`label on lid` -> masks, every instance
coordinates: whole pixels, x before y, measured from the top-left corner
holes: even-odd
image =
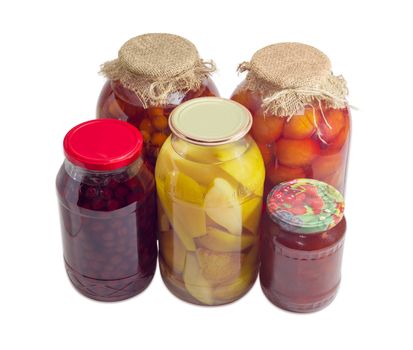
[[[330,229],[337,225],[342,219],[344,211],[344,199],[340,192],[328,184],[323,182],[311,179],[297,179],[290,181],[281,183],[272,189],[267,198],[267,212],[272,221],[278,224],[282,229],[293,232],[305,234],[322,232]]]

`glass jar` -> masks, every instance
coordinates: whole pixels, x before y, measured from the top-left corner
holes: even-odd
[[[75,127],[68,132],[64,140],[64,149],[66,158],[57,176],[56,182],[62,232],[65,267],[72,284],[83,295],[100,301],[114,301],[126,299],[143,291],[149,284],[155,272],[157,256],[156,231],[156,202],[154,177],[148,165],[141,157],[143,139],[137,129],[122,121],[106,119],[85,122]]]
[[[178,36],[169,34],[146,34],[131,39],[123,45],[119,52],[119,59],[103,65],[102,72],[108,79],[101,92],[97,106],[97,118],[114,118],[129,122],[140,130],[143,136],[145,155],[154,167],[161,146],[170,133],[168,122],[170,112],[181,103],[194,98],[208,96],[219,96],[217,89],[209,75],[216,69],[212,62],[206,62],[201,60],[194,45],[187,40]],[[117,67],[113,73],[113,65]]]
[[[325,307],[334,299],[341,280],[341,266],[346,223],[343,213],[344,209],[344,203],[342,195],[330,185],[319,181],[307,179],[298,179],[288,182],[284,182],[274,187],[267,198],[267,214],[263,217],[262,232],[260,280],[263,292],[272,303],[286,310],[296,312],[309,312],[316,311]]]
[[[266,166],[266,180],[264,193],[265,197],[274,185],[297,178],[312,178],[326,182],[344,193],[346,170],[350,137],[350,115],[345,97],[347,93],[344,78],[332,75],[330,62],[327,56],[311,46],[295,43],[283,43],[268,46],[256,52],[250,63],[243,63],[240,71],[249,70],[247,77],[237,88],[231,98],[247,107],[253,115],[253,123],[251,134],[261,151]]]
[[[155,173],[158,198],[158,225],[160,232],[160,268],[163,280],[169,290],[179,298],[192,303],[203,305],[217,305],[229,303],[243,296],[252,286],[256,279],[258,271],[258,227],[261,214],[264,177],[264,166],[259,150],[251,137],[246,135],[251,125],[251,116],[247,109],[234,101],[210,97],[191,100],[176,108],[172,113],[169,122],[172,134],[163,145],[158,158]]]

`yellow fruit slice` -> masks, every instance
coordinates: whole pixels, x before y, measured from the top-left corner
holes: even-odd
[[[216,176],[227,176],[227,174],[218,166],[211,162],[210,155],[204,156],[200,162],[193,161],[186,158],[186,154],[182,153],[179,155],[172,146],[171,142],[171,138],[168,138],[163,145],[157,160],[155,173],[157,179],[164,179],[167,175],[170,172],[178,170],[196,181],[202,186],[208,186]],[[182,151],[179,148],[178,151]],[[207,149],[206,152],[210,152]]]
[[[174,152],[171,146],[171,137],[168,137],[166,141],[164,143],[159,153],[158,158],[159,160],[161,160],[156,162],[155,171],[155,176],[157,180],[161,180],[164,181],[167,173],[171,172],[171,171],[175,170],[171,157],[171,154]]]
[[[181,201],[175,201],[173,203],[173,207],[172,214],[173,212],[172,225],[175,230],[182,230],[184,234],[190,237],[199,237],[206,234],[206,218],[204,210],[201,206],[193,204],[189,204]]]
[[[213,295],[214,299],[218,299],[221,301],[229,302],[237,299],[245,293],[251,286],[254,280],[255,275],[254,271],[250,270],[244,273],[232,282],[224,285],[220,285],[214,288]]]
[[[163,211],[167,216],[169,220],[170,221],[171,221],[172,215],[172,202],[170,198],[166,195],[165,189],[165,185],[163,181],[157,180],[156,183],[158,201],[161,204]]]
[[[158,199],[157,209],[158,221],[158,225],[159,231],[168,231],[172,228],[171,227],[168,216],[166,215],[165,210],[164,210],[160,200]]]
[[[205,213],[202,207],[205,189],[194,180],[181,172],[177,171],[172,171],[167,174],[165,181],[166,202],[170,197],[171,209],[171,214],[170,221],[174,229],[185,245],[190,250],[194,250],[194,244],[191,238],[201,236],[206,234],[206,222]]]
[[[243,250],[252,245],[257,239],[257,237],[252,235],[247,234],[243,234],[239,236],[231,234],[225,231],[215,228],[211,227],[207,227],[207,234],[197,239],[197,241],[202,247],[213,251],[220,252],[238,252]]]
[[[214,163],[216,160],[212,151],[213,147],[206,147],[189,143],[185,141],[177,139],[179,140],[174,140],[173,148],[175,152],[183,158],[187,160],[192,161],[198,163]]]
[[[195,255],[189,252],[186,257],[185,267],[183,274],[183,278],[187,291],[195,298],[201,302],[208,305],[212,305],[214,302],[212,295],[212,291],[211,286],[207,279],[202,275],[198,261]]]
[[[216,252],[203,248],[198,248],[196,251],[196,257],[203,277],[211,283],[221,283],[235,278],[239,275],[244,255],[240,253],[228,252],[224,253],[220,252]]]
[[[181,200],[187,202],[202,205],[205,193],[205,188],[196,181],[190,177],[179,171],[174,171],[167,173],[165,180],[165,187],[166,191],[172,198]]]
[[[257,233],[261,216],[262,206],[262,197],[254,197],[244,202],[241,206],[242,210],[242,226],[254,234]]]
[[[216,162],[225,162],[233,160],[233,159],[241,157],[247,150],[248,148],[248,143],[242,140],[235,143],[233,143],[221,145],[214,147],[212,147],[212,152]]]
[[[254,141],[251,141],[251,147],[240,157],[227,162],[225,162],[219,165],[224,171],[235,179],[241,185],[248,189],[248,191],[254,193],[259,196],[262,196],[265,172],[263,160],[259,149]]]
[[[191,251],[195,251],[196,247],[191,234],[189,234],[186,227],[176,216],[172,215],[173,211],[172,210],[172,202],[170,198],[166,195],[163,181],[157,179],[157,185],[158,205],[162,206],[162,208],[168,218],[170,224],[172,225],[174,233],[176,233],[184,246],[187,250]],[[159,217],[158,220],[159,223]],[[206,227],[205,230],[206,233]]]
[[[160,253],[164,260],[171,270],[179,274],[183,272],[185,263],[186,252],[185,248],[176,235],[171,231],[161,231],[159,239]]]
[[[221,178],[215,178],[212,186],[211,186],[205,196],[204,207],[207,214],[213,221],[227,229],[231,234],[240,235],[242,231],[242,217],[241,208],[238,201],[238,196],[234,187],[227,181]]]

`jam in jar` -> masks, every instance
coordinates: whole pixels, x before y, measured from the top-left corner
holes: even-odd
[[[261,151],[266,168],[265,197],[274,185],[297,178],[312,178],[328,183],[344,194],[350,131],[350,116],[346,99],[347,89],[343,77],[332,75],[330,61],[322,52],[310,46],[296,43],[283,43],[268,46],[256,52],[250,62],[244,62],[240,67],[241,71],[248,70],[247,78],[237,87],[231,98],[247,107],[253,115],[253,123],[251,134]]]
[[[264,177],[264,167],[262,158],[258,148],[252,138],[247,134],[251,125],[251,115],[245,107],[233,101],[212,97],[191,100],[176,108],[172,113],[169,122],[172,134],[163,145],[157,161],[155,173],[158,199],[158,226],[160,230],[160,269],[164,283],[173,294],[186,301],[202,305],[219,305],[229,303],[242,297],[252,286],[258,274],[258,250],[259,242],[258,227],[261,214]]]
[[[119,58],[113,61],[105,63],[102,67],[102,72],[108,79],[101,92],[97,106],[97,118],[114,118],[129,122],[140,130],[144,139],[144,150],[147,157],[154,167],[160,148],[170,133],[168,122],[169,115],[173,108],[188,100],[199,97],[219,95],[216,87],[210,77],[215,68],[212,62],[206,62],[200,59],[195,46],[187,40],[179,36],[168,34],[146,34],[131,39],[122,46],[119,52]]]
[[[156,201],[154,176],[147,163],[143,160],[141,153],[143,140],[138,130],[126,122],[110,119],[102,119],[89,121],[76,126],[67,133],[64,140],[64,149],[66,158],[57,176],[56,183],[61,222],[65,266],[70,280],[76,289],[85,296],[102,301],[115,301],[129,298],[143,291],[149,284],[155,272],[157,256],[156,231]]]
[[[342,195],[333,187],[320,181],[308,179],[298,179],[281,183],[273,188],[267,198],[267,213],[263,218],[261,227],[262,231],[260,281],[263,292],[272,303],[286,310],[297,312],[309,312],[316,311],[325,307],[334,299],[340,284],[344,237],[346,229],[346,222],[343,215],[344,203]]]

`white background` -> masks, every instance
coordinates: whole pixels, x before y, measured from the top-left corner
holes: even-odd
[[[94,1],[13,1],[0,2],[0,153],[0,277],[0,349],[124,349],[128,348],[214,349],[344,349],[357,348],[412,349],[413,262],[412,191],[413,94],[412,11],[407,7],[408,1],[241,1]],[[115,57],[121,44],[131,37],[146,32],[170,32],[184,36],[196,44],[202,57],[214,59],[220,70],[213,76],[223,97],[228,97],[241,79],[235,72],[238,63],[250,59],[255,50],[272,43],[286,41],[300,41],[318,47],[331,58],[334,73],[345,75],[350,89],[349,101],[359,109],[353,111],[353,131],[346,193],[348,229],[344,256],[342,285],[336,300],[328,308],[315,314],[301,315],[284,312],[270,304],[263,295],[258,282],[247,296],[232,305],[210,308],[198,307],[182,302],[171,295],[163,285],[158,271],[152,283],[144,293],[126,301],[115,303],[99,303],[83,297],[72,288],[64,270],[54,179],[63,158],[62,141],[65,134],[72,126],[94,117],[96,101],[104,80],[97,72],[101,63]]]

